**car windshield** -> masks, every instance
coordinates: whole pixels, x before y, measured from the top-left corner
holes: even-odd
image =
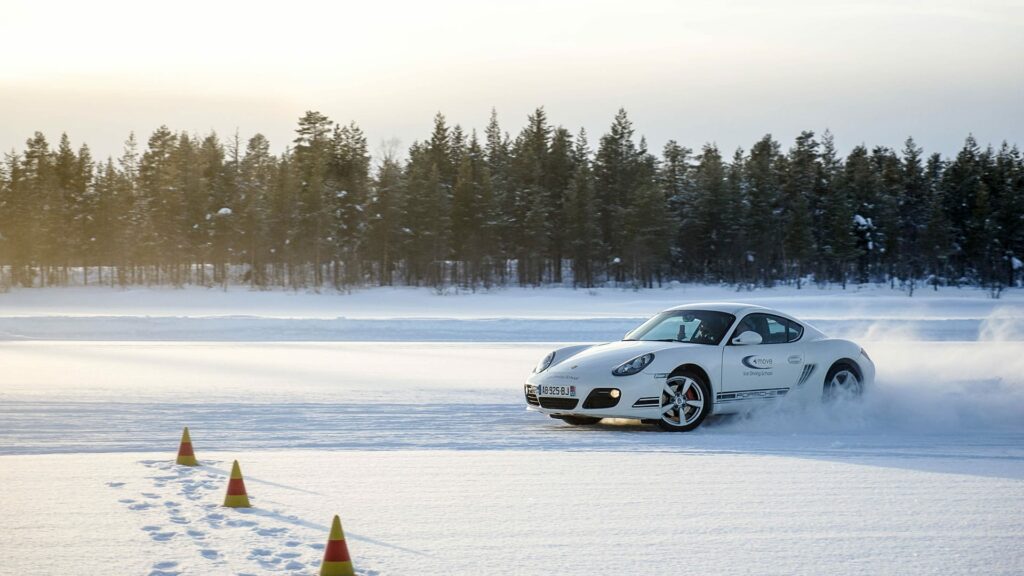
[[[706,310],[675,310],[662,313],[652,318],[625,336],[624,341],[658,341],[718,345],[735,320],[735,316],[722,312]]]

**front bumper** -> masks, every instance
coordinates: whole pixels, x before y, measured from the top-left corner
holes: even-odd
[[[567,385],[558,384],[560,389],[568,389],[569,394],[556,396],[544,395],[542,391],[547,384],[534,377],[525,383],[523,390],[528,410],[551,415],[573,415],[603,418],[619,418],[642,419],[660,417],[660,391],[664,381],[664,375],[660,379],[639,374],[634,376],[624,377],[619,381],[595,383],[578,383]]]

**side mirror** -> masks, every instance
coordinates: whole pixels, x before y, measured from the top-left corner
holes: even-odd
[[[763,340],[761,335],[759,333],[752,331],[746,331],[733,338],[732,343],[734,345],[756,345],[761,344]]]

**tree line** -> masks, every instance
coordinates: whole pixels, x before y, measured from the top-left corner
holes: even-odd
[[[903,285],[976,284],[998,289],[1020,283],[1024,243],[1024,163],[1017,146],[981,147],[970,135],[953,159],[926,153],[909,137],[901,150],[857,145],[844,157],[837,153],[831,133],[802,132],[787,149],[770,135],[728,156],[712,143],[695,151],[670,140],[656,156],[621,109],[593,149],[586,134],[553,125],[539,107],[514,137],[502,129],[494,112],[482,135],[453,125],[438,113],[429,138],[413,143],[403,155],[393,145],[371,158],[366,136],[355,123],[338,124],[316,111],[300,117],[293,142],[282,154],[273,154],[265,136],[222,138],[157,128],[142,148],[132,134],[119,157],[96,161],[85,144],[76,150],[65,133],[55,147],[38,131],[20,151],[6,153],[0,171],[0,285],[41,286],[92,283],[115,285],[248,283],[255,287],[345,287],[373,285],[467,286],[567,284],[582,287],[608,284],[650,287],[672,280],[767,286],[776,284],[888,282]]]

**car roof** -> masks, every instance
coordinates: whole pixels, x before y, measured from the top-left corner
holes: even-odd
[[[696,309],[717,311],[737,315],[744,313],[760,311],[776,314],[783,316],[789,316],[772,309],[761,306],[743,303],[725,302],[705,302],[703,303],[694,303],[677,306],[668,309],[665,311],[684,310],[691,310]]]
[[[703,302],[682,305],[667,309],[665,312],[679,310],[709,310],[722,312],[734,315],[738,320],[750,313],[766,313],[776,315],[795,322],[804,327],[804,339],[814,339],[827,337],[821,331],[806,322],[799,320],[792,315],[762,306],[744,303],[724,302]]]

